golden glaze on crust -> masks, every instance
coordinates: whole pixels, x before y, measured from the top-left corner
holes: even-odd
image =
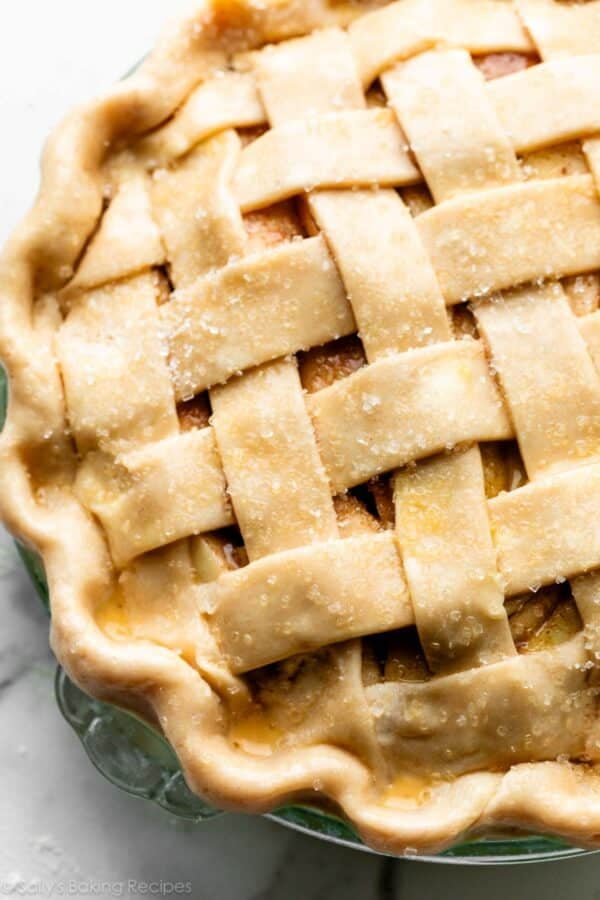
[[[46,146],[39,201],[5,248],[0,265],[0,354],[10,379],[9,416],[0,440],[0,509],[7,526],[42,553],[51,593],[53,648],[70,675],[90,694],[128,706],[159,723],[183,764],[190,787],[219,806],[261,812],[299,796],[333,801],[373,847],[396,852],[438,850],[471,831],[507,824],[555,832],[581,845],[599,842],[595,669],[600,541],[588,532],[600,499],[600,325],[596,311],[576,319],[565,294],[579,277],[600,267],[599,160],[596,101],[600,44],[600,1],[567,6],[554,0],[403,0],[389,4],[303,0],[214,0],[171,28],[137,73],[63,123]],[[568,578],[580,616],[562,614],[560,644],[541,635],[531,653],[517,655],[503,598]],[[505,441],[517,437],[529,483],[523,486],[511,467],[507,490],[486,492],[480,451],[470,443]],[[587,171],[527,181],[520,155],[582,139]],[[417,625],[426,661],[382,666],[366,635]],[[321,377],[302,366],[312,394],[305,395],[294,355],[359,332],[365,354],[343,353]],[[544,61],[485,84],[470,57],[506,52]],[[472,299],[477,339],[454,340],[446,308]],[[395,190],[424,180],[437,205],[413,217]],[[343,492],[389,471],[391,487],[378,488],[386,529],[379,527],[365,494]],[[258,702],[271,725],[254,729],[269,755],[243,749]],[[257,212],[301,194],[297,210],[279,207],[269,229]],[[367,104],[364,92],[379,78],[389,108]],[[235,131],[268,125],[245,142]],[[228,530],[236,522],[246,550]]]

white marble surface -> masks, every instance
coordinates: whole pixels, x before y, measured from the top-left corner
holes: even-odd
[[[90,765],[77,739],[60,717],[53,698],[54,663],[47,644],[47,620],[7,535],[0,530],[0,879],[0,896],[160,896],[144,890],[142,882],[182,882],[195,900],[380,900],[430,898],[449,900],[566,898],[600,900],[600,856],[527,867],[471,868],[390,861],[329,845],[291,832],[264,819],[228,815],[196,828],[183,827],[152,806],[124,795],[105,782]],[[67,109],[116,79],[144,54],[163,19],[190,3],[185,0],[28,0],[0,4],[0,112],[3,125],[0,154],[0,240],[5,238],[35,193],[39,150],[45,134]]]

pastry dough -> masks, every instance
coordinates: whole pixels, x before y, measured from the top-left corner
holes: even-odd
[[[600,124],[596,99],[600,70],[600,0],[577,4],[548,0],[207,1],[168,32],[137,73],[64,122],[47,145],[40,199],[5,248],[0,271],[0,354],[10,379],[10,408],[0,443],[0,511],[7,525],[42,554],[51,591],[53,647],[69,674],[89,693],[151,715],[175,748],[192,789],[221,806],[262,813],[296,797],[336,805],[373,847],[392,852],[438,850],[472,830],[514,825],[554,832],[576,843],[598,846],[600,807],[597,802],[600,531],[595,524],[600,503],[600,318],[596,269],[600,269]]]

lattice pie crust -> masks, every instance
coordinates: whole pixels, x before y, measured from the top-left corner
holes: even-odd
[[[9,417],[0,443],[0,504],[7,525],[42,553],[51,589],[53,647],[72,677],[90,693],[128,706],[160,725],[182,760],[191,788],[220,806],[259,812],[298,797],[339,808],[372,846],[394,851],[438,849],[473,831],[509,825],[558,833],[580,844],[600,845],[596,675],[600,651],[600,279],[600,3],[550,0],[404,0],[387,4],[330,0],[223,0],[202,6],[171,29],[136,74],[66,120],[47,144],[38,204],[9,242],[0,265],[0,351],[11,381]]]

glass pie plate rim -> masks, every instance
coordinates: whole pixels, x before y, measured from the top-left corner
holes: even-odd
[[[132,713],[89,697],[72,682],[62,668],[58,665],[55,680],[55,695],[60,712],[79,738],[91,762],[108,781],[126,793],[155,803],[176,818],[196,824],[224,813],[208,805],[188,789],[173,750],[159,733]],[[598,852],[571,846],[560,839],[548,836],[515,833],[482,836],[456,845],[436,855],[405,854],[404,858],[430,862],[479,865],[535,862],[568,858]],[[308,804],[293,804],[268,813],[267,818],[300,832],[337,844],[371,853],[377,853],[362,842],[351,826],[337,816]],[[49,595],[41,559],[34,551],[17,542],[18,552],[46,609],[50,613]],[[0,430],[5,418],[8,391],[5,373],[0,365]]]

